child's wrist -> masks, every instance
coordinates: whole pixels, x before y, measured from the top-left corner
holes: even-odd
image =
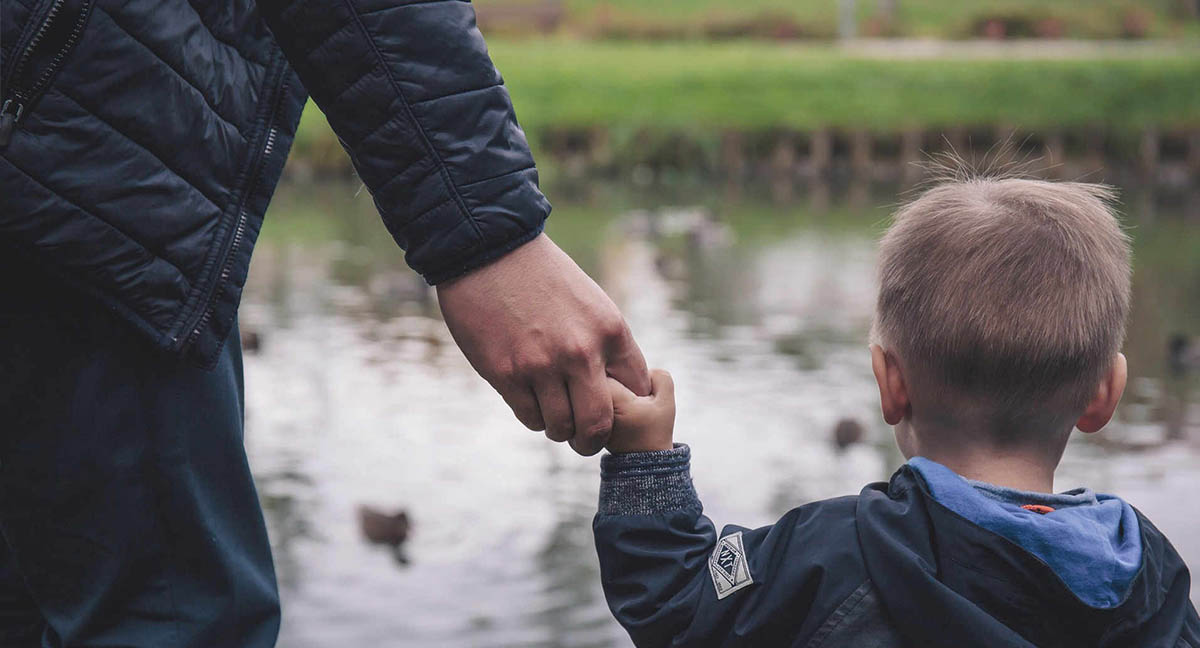
[[[669,434],[665,436],[660,435],[646,436],[632,439],[610,440],[606,447],[609,452],[615,454],[625,454],[643,452],[667,451],[674,449],[673,436]]]

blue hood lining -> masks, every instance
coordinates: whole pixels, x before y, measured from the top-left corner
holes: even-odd
[[[1142,551],[1139,523],[1133,508],[1118,497],[1095,493],[1088,489],[1077,489],[1058,494],[1051,494],[1022,491],[980,482],[971,482],[937,462],[921,457],[914,457],[908,463],[925,481],[933,498],[948,509],[977,525],[1008,539],[1044,561],[1080,600],[1093,607],[1113,608],[1123,600],[1141,565]],[[1054,512],[1043,514],[1021,508],[1025,503],[1054,507]]]

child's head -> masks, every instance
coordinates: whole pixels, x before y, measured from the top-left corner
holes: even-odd
[[[1127,238],[1111,210],[1113,190],[1101,185],[1008,178],[977,178],[940,183],[901,208],[880,244],[878,303],[872,334],[873,367],[879,384],[885,419],[897,427],[897,438],[905,455],[928,454],[932,445],[1038,452],[1057,463],[1072,427],[1095,432],[1108,422],[1125,385],[1125,362],[1120,352],[1130,297],[1130,256]]]

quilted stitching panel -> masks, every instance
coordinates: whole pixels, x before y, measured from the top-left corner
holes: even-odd
[[[207,107],[229,125],[242,129],[253,120],[258,98],[254,94],[264,79],[264,70],[248,63],[232,48],[215,39],[195,15],[188,16],[190,9],[181,11],[177,8],[191,6],[176,0],[173,11],[165,10],[155,0],[138,0],[119,4],[113,0],[98,0],[94,8],[93,23],[86,37],[91,42],[87,45],[100,53],[112,52],[113,56],[107,63],[115,69],[123,64],[139,68],[152,63],[172,73],[193,89]],[[121,47],[109,49],[100,41],[100,29],[108,41],[122,43]],[[145,50],[139,52],[135,43]]]
[[[381,53],[390,68],[405,71],[397,79],[407,101],[414,105],[434,98],[501,84],[501,77],[491,62],[482,36],[476,27],[474,11],[470,4],[453,0],[444,0],[440,2],[402,3],[363,2],[363,22],[372,33],[390,35],[387,39],[379,39]],[[458,35],[452,46],[444,40],[425,37],[431,33],[452,33]],[[389,8],[371,11],[373,5]]]
[[[196,249],[205,247],[215,228],[220,208],[169,169],[151,153],[62,94],[52,90],[42,99],[36,119],[29,119],[25,127],[38,138],[38,153],[52,159],[69,161],[37,170],[38,179],[59,195],[86,208],[103,220],[192,277],[200,270]],[[96,174],[96,169],[105,169],[105,175]]]
[[[0,22],[0,71],[6,71],[14,54],[11,50],[15,45],[31,14],[33,5],[32,0],[28,3],[21,1],[5,2],[2,9],[4,18]]]
[[[61,274],[94,274],[94,281],[87,285],[91,291],[105,295],[104,287],[111,291],[120,291],[136,285],[139,290],[128,292],[128,298],[115,305],[128,319],[145,332],[155,335],[164,328],[174,313],[173,306],[185,297],[190,287],[180,270],[151,253],[128,236],[80,206],[72,203],[31,176],[28,169],[21,169],[7,159],[0,159],[0,186],[12,191],[8,196],[5,210],[0,210],[0,230],[10,242],[15,242],[36,250],[45,263]]]
[[[536,235],[550,209],[537,187],[537,177],[524,135],[518,127],[500,76],[490,61],[470,4],[454,0],[264,0],[262,7],[282,46],[348,150],[361,178],[371,191],[391,234],[408,252],[409,263],[432,283],[458,275]]]
[[[259,219],[282,164],[303,97],[295,80],[282,112],[275,107],[280,82],[279,53],[252,0],[205,2],[198,0],[97,0],[87,28],[46,95],[27,115],[10,146],[0,153],[0,191],[10,199],[0,223],[0,235],[35,253],[37,259],[108,303],[162,347],[178,348],[181,338],[171,332],[213,304],[208,347],[218,346],[223,336],[216,332],[233,314]],[[230,266],[228,285],[215,286],[225,241],[231,236],[234,207],[245,203],[250,211],[245,244]],[[259,120],[274,112],[286,117],[275,140],[277,153],[266,171],[250,176],[246,165],[266,134]],[[24,5],[5,0],[5,35],[12,15]]]

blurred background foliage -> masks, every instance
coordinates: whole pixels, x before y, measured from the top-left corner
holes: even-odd
[[[1002,138],[1054,140],[1056,156],[1085,155],[1133,160],[1165,150],[1200,148],[1196,133],[1200,131],[1200,0],[1005,0],[987,3],[946,0],[517,0],[482,0],[475,3],[481,29],[510,90],[522,124],[539,159],[549,156],[553,170],[612,171],[644,164],[720,173],[742,164],[792,155],[775,146],[783,137],[801,160],[815,146],[829,146],[833,158],[851,146],[847,139],[862,131],[876,138],[919,132],[923,151],[942,138],[961,148],[968,139],[985,147]],[[316,173],[349,173],[348,162],[316,106],[309,106],[297,138],[293,168]]]

